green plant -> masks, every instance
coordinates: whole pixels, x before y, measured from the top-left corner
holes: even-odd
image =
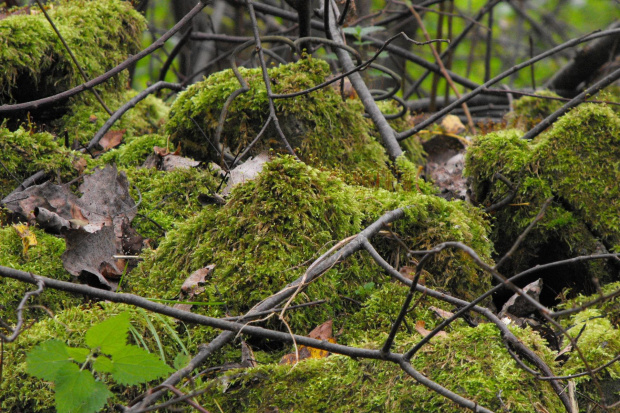
[[[78,348],[70,347],[58,340],[50,340],[40,344],[27,354],[27,373],[42,379],[54,382],[55,388],[55,405],[58,412],[86,413],[99,411],[105,404],[108,398],[113,395],[100,379],[104,375],[109,375],[118,383],[124,385],[135,385],[159,378],[170,373],[172,369],[155,356],[137,346],[127,343],[128,333],[131,327],[128,312],[124,312],[92,327],[86,332],[85,341],[89,348]]]

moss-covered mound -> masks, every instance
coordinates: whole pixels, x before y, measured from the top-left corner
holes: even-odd
[[[577,344],[590,369],[596,369],[612,361],[620,352],[620,300],[617,296],[601,302],[599,293],[591,296],[581,295],[561,305],[559,309],[568,309],[582,306],[589,302],[589,308],[562,319],[561,323],[571,336],[577,339]],[[598,401],[609,405],[620,401],[620,365],[616,362],[596,374],[597,383],[588,375],[581,376],[574,379],[577,386],[577,393],[579,400],[579,405],[582,410],[589,411],[596,408]],[[571,351],[563,367],[563,374],[578,374],[588,371],[578,352]],[[620,287],[620,282],[615,282],[602,287],[602,293],[608,295],[616,292]],[[563,346],[568,345],[570,341],[564,337]],[[601,401],[601,389],[605,399]]]
[[[530,142],[520,140],[522,133],[516,130],[501,131],[478,137],[468,151],[466,164],[467,172],[474,180],[474,197],[484,205],[494,204],[506,196],[510,189],[503,183],[493,178],[495,172],[500,172],[518,186],[516,196],[510,205],[496,212],[493,238],[498,253],[503,254],[537,214],[545,199],[553,195],[554,199],[543,220],[504,269],[508,272],[526,269],[535,264],[539,264],[576,255],[590,254],[620,247],[620,145],[620,117],[604,105],[584,104],[566,114],[548,130]],[[556,285],[555,295],[564,287],[571,286],[571,279],[575,278],[573,287],[583,288],[584,280],[594,276],[604,281],[615,279],[615,270],[598,261],[563,268],[551,277],[564,283]]]
[[[149,297],[176,298],[184,280],[191,272],[214,263],[215,270],[206,287],[207,291],[200,299],[209,302],[226,300],[226,306],[215,306],[194,310],[216,316],[240,314],[300,276],[313,259],[340,240],[355,234],[386,212],[399,207],[407,207],[406,218],[393,224],[388,232],[373,241],[379,251],[387,257],[394,256],[399,246],[392,233],[412,248],[427,248],[444,241],[462,241],[474,247],[484,260],[490,260],[491,246],[486,238],[487,228],[480,214],[460,203],[451,203],[437,197],[407,192],[392,192],[349,186],[326,172],[322,172],[286,156],[268,163],[257,179],[236,187],[226,205],[222,207],[210,206],[169,232],[155,253],[146,253],[146,260],[130,278],[132,291]],[[359,309],[359,304],[368,298],[367,283],[381,285],[389,280],[365,254],[353,257],[331,269],[297,298],[296,303],[322,299],[330,300],[327,304],[293,312],[289,321],[294,331],[301,331],[330,319],[343,319]],[[448,251],[439,255],[429,267],[428,285],[444,288],[461,297],[470,299],[489,287],[490,279],[478,271],[469,258],[457,251]]]
[[[37,245],[31,246],[25,251],[17,231],[12,226],[8,225],[0,229],[0,265],[38,274],[44,274],[48,277],[65,281],[69,281],[73,278],[64,268],[61,260],[61,256],[65,249],[65,244],[64,240],[48,234],[35,227],[30,227],[29,231],[36,237]],[[36,286],[7,278],[2,280],[2,293],[0,297],[0,319],[10,324],[16,322],[16,315],[15,310],[26,292],[36,290]],[[53,312],[60,311],[66,307],[76,305],[82,302],[82,298],[66,293],[50,290],[46,290],[28,303],[42,305]],[[40,309],[32,309],[27,311],[27,317],[48,315]]]
[[[110,117],[105,110],[92,94],[84,93],[71,99],[68,105],[66,114],[52,123],[59,136],[67,136],[71,144],[76,140],[86,145]],[[124,114],[112,127],[111,131],[122,131],[123,141],[130,142],[132,137],[161,132],[164,122],[167,117],[169,108],[162,100],[154,96],[150,95]],[[111,111],[116,111],[136,95],[136,91],[123,88],[113,90],[109,90],[99,94]]]
[[[132,225],[143,237],[149,238],[153,241],[157,241],[177,224],[196,215],[203,208],[199,200],[200,195],[207,195],[214,192],[219,183],[211,171],[196,169],[178,169],[168,172],[157,170],[153,168],[145,169],[126,168],[130,183],[136,188],[131,192],[135,200],[141,197],[142,201],[137,210],[138,216],[133,220]]]
[[[539,98],[535,97],[525,96],[514,102],[514,111],[507,114],[508,126],[523,130],[529,130],[542,120],[563,106],[564,102],[560,100]],[[538,95],[551,98],[560,98],[560,96],[553,92],[543,90],[536,93]]]
[[[26,374],[26,353],[38,344],[55,338],[73,347],[85,347],[85,332],[93,325],[125,311],[129,311],[132,325],[130,343],[143,347],[152,352],[170,365],[178,354],[188,354],[174,328],[174,322],[163,316],[148,314],[143,310],[120,304],[102,302],[89,305],[76,306],[56,314],[54,319],[46,317],[21,334],[18,341],[4,344],[3,379],[0,383],[0,410],[8,412],[54,412],[54,395],[53,384]],[[147,389],[143,386],[121,387],[114,387],[110,389],[118,396],[118,400],[110,399],[108,408],[112,410],[114,401],[126,402]]]
[[[302,160],[311,165],[339,169],[346,181],[390,187],[394,179],[386,165],[388,159],[379,143],[371,135],[370,122],[362,117],[363,107],[358,100],[343,100],[333,88],[327,87],[309,94],[289,99],[276,99],[275,105],[282,130],[290,143]],[[222,109],[228,97],[241,86],[231,70],[226,70],[209,76],[206,80],[193,85],[178,97],[172,107],[170,120],[166,127],[174,143],[180,143],[184,154],[200,160],[213,160],[219,162],[220,156],[213,143]],[[234,154],[238,154],[258,135],[269,115],[269,110],[265,87],[260,69],[240,69],[240,73],[249,85],[250,90],[236,97],[228,111],[220,142]],[[312,87],[324,81],[330,73],[328,64],[323,60],[308,58],[297,62],[269,69],[273,92],[279,94],[291,93]],[[251,153],[257,153],[268,148],[283,149],[282,142],[274,128],[270,127]]]
[[[27,178],[38,171],[44,171],[55,177],[59,178],[62,182],[66,182],[77,176],[78,172],[74,164],[78,159],[88,159],[78,153],[70,150],[59,144],[54,136],[45,132],[36,133],[35,131],[20,128],[12,132],[0,124],[0,160],[3,166],[0,170],[0,199],[7,195]]]
[[[250,369],[229,372],[207,383],[207,392],[201,398],[202,405],[209,410],[216,410],[219,405],[223,411],[248,412],[288,411],[301,412],[331,411],[336,412],[462,412],[463,409],[435,392],[417,383],[396,365],[376,360],[355,360],[341,356],[331,356],[325,359],[302,361],[293,368],[288,365],[268,365]],[[445,337],[437,339],[422,349],[413,361],[414,367],[429,378],[493,411],[528,412],[563,412],[564,408],[547,382],[536,380],[516,364],[506,351],[496,328],[490,324],[482,324],[475,328],[466,327],[464,323],[457,326]],[[553,364],[553,355],[539,336],[530,330],[514,331],[548,363]],[[396,351],[405,351],[420,338],[410,336]]]
[[[30,101],[61,92],[84,81],[58,37],[42,13],[34,15],[14,15],[0,21],[0,104]],[[135,11],[130,3],[118,0],[84,0],[72,1],[64,0],[55,3],[48,13],[87,75],[92,79],[122,62],[130,54],[136,53],[140,46],[140,36],[145,27],[145,19]],[[117,87],[127,81],[125,76],[120,76],[112,83]]]

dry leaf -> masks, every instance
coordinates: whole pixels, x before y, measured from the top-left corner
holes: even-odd
[[[328,340],[333,337],[332,333],[333,329],[333,320],[329,320],[313,329],[308,335],[308,337],[320,340]]]
[[[36,235],[29,230],[29,226],[26,224],[14,224],[13,227],[21,239],[23,247],[23,255],[27,255],[29,248],[33,246],[37,245]]]
[[[299,347],[298,345],[299,359],[295,353],[287,354],[280,360],[280,364],[286,364],[293,365],[302,360],[307,359],[319,359],[328,357],[330,353],[325,350],[300,345]],[[311,331],[308,335],[311,339],[312,338],[336,344],[336,341],[332,335],[333,320],[328,320]]]
[[[453,115],[448,115],[441,121],[441,126],[442,130],[446,133],[454,134],[456,135],[465,132],[466,128],[457,116]]]
[[[415,327],[416,331],[424,337],[426,337],[430,332],[430,330],[425,329],[425,322],[420,320],[416,322]],[[434,336],[436,337],[447,337],[447,333],[445,331],[441,331]]]
[[[430,306],[429,309],[430,310],[434,312],[440,317],[444,319],[447,319],[453,316],[454,315],[452,312],[446,311],[436,307],[432,306]]]
[[[99,142],[99,145],[105,150],[111,149],[119,146],[125,133],[126,129],[120,130],[112,130],[107,132]]]
[[[78,174],[82,174],[87,167],[87,162],[85,158],[74,158],[72,162],[73,167],[77,170]]]

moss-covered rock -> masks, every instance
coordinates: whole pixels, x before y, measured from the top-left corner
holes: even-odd
[[[0,160],[3,166],[0,170],[0,199],[7,195],[27,178],[40,170],[44,171],[54,177],[58,177],[62,182],[66,182],[77,176],[78,172],[73,163],[80,159],[87,159],[82,155],[66,148],[57,142],[54,136],[45,132],[37,132],[20,128],[12,132],[0,124]]]
[[[371,135],[370,121],[362,117],[363,107],[359,100],[349,99],[344,101],[334,89],[327,87],[309,94],[289,99],[276,99],[275,105],[282,129],[289,142],[301,159],[310,165],[338,170],[345,181],[390,188],[395,179],[386,164],[389,160],[382,147]],[[206,80],[193,85],[178,97],[172,107],[170,121],[165,125],[174,143],[180,143],[184,154],[198,159],[219,161],[220,157],[213,143],[222,109],[227,98],[241,86],[231,70],[226,70],[209,76]],[[240,153],[258,134],[270,114],[265,87],[260,69],[250,69],[240,68],[239,71],[249,85],[250,90],[236,97],[228,111],[220,142],[234,154]],[[295,92],[320,84],[330,74],[328,64],[322,60],[307,58],[294,63],[269,69],[273,92],[279,94]],[[281,140],[272,125],[253,149],[254,154],[269,148],[283,149]]]
[[[69,308],[56,314],[54,320],[46,316],[30,328],[25,330],[14,343],[4,343],[3,379],[0,385],[0,407],[2,411],[13,412],[25,411],[32,412],[54,412],[53,384],[26,374],[26,353],[37,345],[53,337],[72,347],[85,347],[85,333],[93,325],[125,311],[129,311],[132,325],[130,342],[145,348],[170,364],[178,353],[186,354],[186,349],[182,347],[182,343],[174,328],[174,322],[163,316],[148,314],[143,310],[120,304],[103,302]],[[145,390],[145,386],[114,386],[111,380],[112,390],[119,398],[117,401],[127,402]],[[110,408],[115,400],[110,398]]]
[[[156,252],[145,252],[146,260],[130,278],[133,292],[151,297],[172,298],[177,295],[184,280],[191,272],[210,264],[216,264],[215,270],[206,287],[206,293],[199,299],[209,302],[226,300],[226,306],[213,306],[194,310],[216,316],[240,314],[300,276],[311,261],[336,242],[357,233],[389,210],[406,206],[406,218],[392,224],[389,229],[413,249],[429,248],[442,241],[462,241],[475,248],[483,259],[490,261],[491,245],[486,237],[487,227],[480,213],[462,203],[448,202],[437,197],[402,191],[398,192],[349,186],[333,176],[285,156],[268,163],[257,179],[236,187],[224,207],[207,207],[168,233]],[[326,273],[297,298],[296,303],[326,298],[329,303],[291,313],[289,323],[295,332],[316,325],[333,318],[337,324],[359,309],[359,304],[369,297],[363,287],[369,283],[382,285],[389,280],[365,254],[349,258]],[[467,256],[458,251],[445,251],[434,258],[427,268],[429,272],[427,283],[468,299],[476,296],[489,287],[491,281],[480,272]],[[395,253],[398,243],[387,233],[372,240],[377,249],[387,257]],[[407,252],[401,251],[403,260]]]
[[[478,137],[468,151],[466,164],[467,174],[473,178],[474,196],[482,205],[492,205],[508,195],[509,188],[502,182],[493,178],[495,172],[500,172],[518,186],[517,193],[511,204],[495,213],[493,240],[499,254],[505,253],[520,234],[536,216],[546,198],[553,196],[554,200],[542,220],[503,270],[510,273],[555,260],[620,248],[620,134],[620,117],[604,104],[583,104],[563,116],[548,130],[530,142],[521,140],[522,132],[515,130],[502,131]],[[584,290],[593,276],[606,283],[616,278],[618,270],[597,261],[552,270],[544,281],[558,282],[550,293],[552,300],[565,286]]]
[[[58,37],[43,15],[40,13],[32,15],[13,15],[0,21],[0,104],[24,102],[55,94],[80,84],[84,81]],[[64,0],[55,3],[48,13],[89,78],[94,78],[124,61],[129,54],[134,54],[139,50],[141,33],[145,27],[145,19],[127,2],[116,0],[86,0],[72,1]],[[113,87],[117,88],[125,83],[127,79],[126,75],[117,77],[112,82]]]

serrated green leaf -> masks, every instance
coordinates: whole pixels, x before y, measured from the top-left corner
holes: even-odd
[[[57,375],[65,366],[70,365],[77,366],[72,363],[66,345],[60,341],[56,340],[50,340],[40,344],[28,353],[26,361],[27,365],[26,372],[43,380],[54,381]]]
[[[112,373],[114,366],[114,365],[111,359],[105,356],[101,355],[96,358],[96,359],[93,364],[93,369],[98,372],[103,373]]]
[[[58,413],[94,413],[100,411],[105,405],[107,400],[112,394],[102,382],[97,382],[89,371],[80,371],[77,365],[71,364],[60,372],[55,383],[55,394],[56,408]]]
[[[91,352],[91,350],[83,348],[75,348],[66,346],[66,349],[68,353],[70,358],[77,362],[81,364],[84,363]]]
[[[111,358],[114,366],[111,373],[115,381],[121,384],[128,385],[132,385],[142,383],[162,377],[174,371],[156,356],[136,346],[127,345],[122,353],[117,353]]]
[[[100,348],[103,353],[114,356],[117,353],[122,351],[126,345],[128,332],[130,325],[128,312],[124,312],[118,315],[93,326],[86,332],[86,344],[92,348]]]

